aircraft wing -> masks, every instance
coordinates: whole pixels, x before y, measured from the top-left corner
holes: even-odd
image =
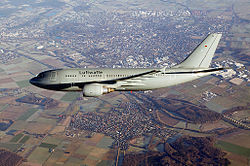
[[[153,74],[161,72],[160,70],[152,70],[150,71],[141,73],[126,77],[123,77],[110,80],[104,81],[100,81],[99,83],[109,84],[113,84],[119,82],[126,82],[128,83],[131,82],[129,83],[134,82],[139,82],[141,80],[149,78],[153,78],[154,77]]]
[[[116,87],[134,86],[139,86],[144,84],[139,83],[143,80],[147,79],[154,78],[153,74],[161,72],[161,70],[154,70],[156,69],[141,73],[126,77],[124,77],[113,79],[101,81],[94,81],[82,83],[76,83],[74,84],[80,88],[81,88],[85,87],[83,86],[87,84],[97,83],[102,84],[106,84],[107,86],[115,88]]]
[[[161,72],[160,70],[152,70],[150,71],[138,74],[132,75],[132,76],[120,78],[113,80],[115,84],[113,84],[117,87],[124,88],[140,86],[144,86],[143,80],[151,79],[155,77],[153,74]]]

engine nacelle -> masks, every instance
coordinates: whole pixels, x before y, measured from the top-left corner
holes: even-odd
[[[83,91],[83,96],[90,97],[96,97],[101,95],[104,94],[114,91],[115,90],[111,88],[107,88],[102,85],[97,83],[92,83],[94,84],[88,84],[84,86]]]

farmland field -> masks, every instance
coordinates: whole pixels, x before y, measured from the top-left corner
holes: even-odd
[[[248,148],[242,147],[234,144],[219,140],[216,144],[216,147],[220,148],[226,151],[234,153],[240,155],[248,157],[250,156],[250,149]]]
[[[18,142],[23,136],[23,134],[21,133],[13,137],[10,141],[11,142]]]
[[[33,108],[27,111],[18,118],[18,120],[22,120],[25,121],[26,120],[31,116],[37,111],[39,111],[37,109]]]

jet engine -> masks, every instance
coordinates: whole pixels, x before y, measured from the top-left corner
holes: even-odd
[[[114,89],[112,88],[108,88],[102,85],[97,83],[92,83],[94,84],[88,84],[84,86],[83,91],[83,96],[90,97],[95,97],[99,96],[103,94],[109,93],[114,91]]]

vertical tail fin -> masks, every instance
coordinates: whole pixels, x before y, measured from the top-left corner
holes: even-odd
[[[209,67],[214,54],[218,44],[221,38],[222,34],[217,33],[213,33],[213,34],[208,35],[198,47],[181,63],[175,66],[175,68],[207,68]]]

